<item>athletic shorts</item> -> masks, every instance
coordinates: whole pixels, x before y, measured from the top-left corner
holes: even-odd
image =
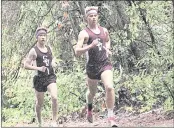
[[[103,71],[108,70],[112,70],[112,64],[108,61],[104,63],[97,66],[98,65],[93,66],[95,65],[87,65],[86,71],[87,75],[90,79],[94,79],[101,80],[101,75]]]
[[[47,86],[52,83],[56,83],[56,80],[57,78],[55,74],[50,74],[50,75],[42,77],[37,75],[34,76],[33,81],[34,89],[35,87],[36,91],[41,92],[46,92],[47,90]]]

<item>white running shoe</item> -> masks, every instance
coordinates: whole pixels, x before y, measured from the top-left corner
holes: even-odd
[[[50,125],[50,127],[58,127],[57,123],[56,122],[52,122]]]
[[[116,125],[116,121],[115,117],[109,117],[108,120],[109,126],[112,127],[119,127]]]

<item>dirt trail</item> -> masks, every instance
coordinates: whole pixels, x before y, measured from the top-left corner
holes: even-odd
[[[173,115],[169,117],[165,116],[164,115],[160,110],[155,110],[157,111],[151,111],[144,113],[140,114],[122,113],[117,113],[116,116],[117,123],[118,127],[174,127],[174,120]],[[86,119],[84,118],[78,118],[71,120],[73,119],[66,120],[68,121],[61,123],[63,124],[59,124],[59,127],[108,127],[107,121],[105,117],[102,117],[98,114],[100,113],[95,113],[94,116],[94,123],[88,123]],[[27,123],[18,123],[15,127],[37,127],[36,123],[29,124]],[[45,124],[44,122],[43,127],[49,127],[49,122],[51,121],[45,121]],[[174,114],[173,112],[172,114]]]

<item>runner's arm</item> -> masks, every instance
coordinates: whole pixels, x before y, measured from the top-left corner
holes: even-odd
[[[111,50],[110,52],[111,44],[108,30],[105,28],[104,27],[104,31],[106,36],[106,46],[104,46],[104,48],[107,52],[107,57],[110,53],[111,56],[112,54]]]
[[[30,50],[25,62],[24,63],[24,68],[30,70],[41,70],[40,67],[39,67],[32,65],[32,61],[36,60],[36,56],[37,56],[35,51],[33,47],[31,50]]]
[[[75,52],[76,56],[80,56],[81,55],[87,51],[91,48],[92,48],[92,45],[87,45],[83,47],[82,47],[85,40],[85,38],[87,35],[88,34],[84,31],[81,31],[79,34],[78,39],[77,46],[76,44]]]
[[[57,65],[56,59],[57,58],[53,57],[52,62],[52,66],[54,69]]]
[[[53,50],[51,46],[50,45],[49,43],[48,47],[49,45],[52,55],[52,63],[51,64],[53,68],[57,66],[56,57],[54,57],[53,52]]]
[[[104,31],[106,35],[106,48],[109,49],[111,48],[110,44],[111,45],[109,34],[108,30],[105,28],[104,27]]]

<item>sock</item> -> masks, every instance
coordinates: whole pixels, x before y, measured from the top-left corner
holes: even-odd
[[[88,104],[88,111],[91,111],[92,109],[92,103],[90,104]]]
[[[108,109],[108,117],[113,117],[114,116],[113,109]]]
[[[87,106],[89,112],[90,111],[92,110],[92,100],[90,100],[88,99],[89,91],[89,89],[86,93],[86,100],[87,104],[88,108]]]

